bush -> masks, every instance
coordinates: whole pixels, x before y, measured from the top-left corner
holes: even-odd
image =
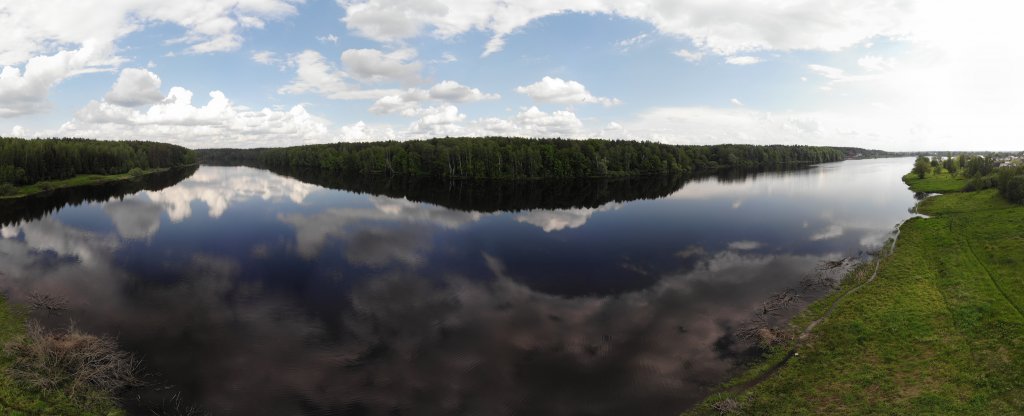
[[[987,176],[981,176],[972,178],[968,180],[963,190],[967,192],[977,191],[996,187],[996,178],[992,174]]]
[[[73,328],[57,333],[46,332],[38,323],[29,322],[25,336],[7,344],[5,348],[12,360],[7,370],[8,376],[27,384],[31,387],[45,391],[66,393],[76,400],[87,401],[97,393],[110,395],[126,387],[139,384],[136,374],[140,363],[131,354],[119,349],[115,340],[83,333]]]
[[[0,186],[0,196],[9,196],[13,195],[17,193],[17,189],[13,184],[9,183],[2,183]]]
[[[1010,202],[1020,204],[1024,204],[1024,174],[1018,174],[1016,175],[1008,176],[1001,179],[998,187],[1001,195]]]
[[[137,167],[128,171],[128,174],[133,177],[135,177],[142,176],[145,172],[141,169]]]

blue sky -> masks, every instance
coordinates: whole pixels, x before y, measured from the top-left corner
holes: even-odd
[[[729,143],[843,145],[886,149],[1017,150],[1024,148],[1016,121],[1023,112],[1024,85],[1018,79],[1024,60],[1014,41],[1024,35],[1013,20],[1018,7],[1008,2],[988,1],[966,5],[911,0],[825,1],[787,0],[656,1],[564,0],[559,1],[455,0],[179,0],[173,3],[140,0],[0,2],[0,26],[8,28],[0,44],[0,134],[27,137],[70,136],[168,141],[192,147],[249,147],[463,135],[641,139],[684,144]]]

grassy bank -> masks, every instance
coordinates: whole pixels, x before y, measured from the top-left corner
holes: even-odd
[[[130,172],[122,174],[107,175],[91,174],[78,175],[68,179],[51,181],[44,181],[22,186],[14,187],[4,195],[0,195],[0,199],[7,199],[18,198],[55,190],[65,188],[84,186],[91,186],[120,181],[132,180],[149,174],[168,171],[168,168],[147,169],[149,170],[134,169]]]
[[[695,414],[718,414],[723,407],[737,414],[1019,414],[1024,412],[1024,216],[1024,207],[1007,203],[994,189],[977,192],[950,193],[924,200],[919,211],[932,217],[911,219],[903,225],[894,253],[881,259],[877,278],[838,303],[832,316],[825,320],[778,371],[748,388],[724,389],[691,411]],[[936,177],[907,181],[915,191],[933,192],[959,190],[952,178]],[[787,346],[769,356],[767,360],[730,383],[736,386],[753,379],[786,357]],[[816,303],[793,322],[797,328],[817,317],[837,294]],[[846,290],[858,283],[857,276],[842,285]]]
[[[27,314],[24,309],[13,305],[4,300],[0,300],[0,343],[3,347],[0,351],[0,414],[9,415],[123,415],[110,395],[95,389],[80,389],[72,395],[68,385],[56,385],[52,388],[42,389],[29,386],[24,377],[14,374],[13,369],[25,363],[25,359],[14,352],[14,346],[38,347],[33,343],[39,342],[27,333]],[[75,338],[69,337],[49,338],[50,342],[69,348],[81,349],[84,345],[80,340],[96,338],[76,333]],[[62,372],[67,369],[56,369]]]
[[[913,191],[917,192],[934,193],[940,193],[961,192],[967,183],[967,179],[955,176],[944,170],[941,174],[937,174],[930,172],[923,178],[919,178],[915,173],[909,173],[903,176],[903,181],[909,185]]]

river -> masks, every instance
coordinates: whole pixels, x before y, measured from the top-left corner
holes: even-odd
[[[148,386],[128,392],[122,399],[131,413],[149,414],[180,401],[217,415],[401,414],[405,415],[602,414],[675,415],[698,401],[756,351],[734,335],[770,297],[819,276],[822,261],[857,258],[878,249],[916,201],[899,178],[911,168],[913,158],[846,161],[783,171],[715,176],[492,184],[385,180],[354,181],[307,173],[280,174],[254,168],[206,166],[147,179],[152,183],[98,187],[0,207],[0,289],[16,304],[40,294],[67,300],[67,311],[32,314],[51,328],[74,324],[89,332],[111,335],[143,360]],[[800,305],[821,294],[815,291],[801,296]]]

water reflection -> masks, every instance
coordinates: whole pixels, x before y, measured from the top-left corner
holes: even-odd
[[[68,297],[69,315],[40,317],[55,326],[72,317],[87,330],[115,334],[126,347],[142,355],[159,388],[130,392],[129,410],[147,415],[176,393],[216,414],[677,414],[725,377],[749,349],[733,339],[732,332],[767,296],[796,284],[823,259],[842,257],[878,244],[914,200],[898,179],[911,160],[843,162],[790,173],[693,181],[666,192],[675,179],[663,178],[644,190],[615,195],[616,181],[598,181],[580,195],[536,195],[528,190],[509,191],[524,197],[484,201],[479,185],[462,185],[432,198],[458,205],[462,210],[393,196],[344,193],[252,168],[205,167],[174,186],[62,209],[43,218],[6,225],[0,234],[0,288],[16,302],[36,292]],[[833,189],[842,183],[868,181],[874,193],[857,195]],[[517,211],[488,210],[516,206]],[[421,192],[401,185],[401,192]]]

